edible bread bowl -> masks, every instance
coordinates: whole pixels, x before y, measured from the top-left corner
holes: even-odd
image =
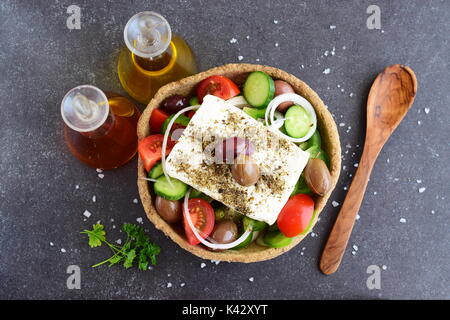
[[[140,118],[137,131],[139,140],[150,134],[149,120],[153,109],[158,108],[162,101],[171,95],[178,94],[187,96],[194,95],[197,85],[204,79],[213,75],[220,75],[228,77],[240,87],[250,72],[257,71],[262,71],[271,76],[274,80],[279,79],[290,83],[296,93],[307,99],[313,106],[317,115],[318,129],[322,138],[322,147],[328,155],[330,160],[330,170],[332,186],[328,193],[323,196],[314,196],[316,214],[312,226],[306,234],[295,237],[291,244],[282,248],[272,248],[260,246],[254,242],[247,247],[239,250],[212,251],[200,245],[192,246],[186,240],[182,226],[178,225],[170,225],[159,216],[154,207],[154,195],[147,181],[140,178],[145,178],[146,174],[142,160],[138,158],[138,188],[142,204],[148,218],[155,226],[182,248],[203,259],[246,263],[262,261],[274,258],[286,252],[296,246],[311,231],[336,184],[340,173],[341,161],[341,148],[337,128],[332,116],[316,93],[305,83],[296,77],[286,72],[276,68],[261,65],[245,64],[227,64],[168,84],[160,88],[143,113]]]

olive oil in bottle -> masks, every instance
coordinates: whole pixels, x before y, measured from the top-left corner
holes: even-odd
[[[121,84],[128,94],[141,103],[147,104],[160,87],[168,83],[191,75],[196,73],[197,69],[193,52],[189,46],[181,37],[172,34],[170,26],[165,18],[158,14],[153,12],[146,11],[134,15],[128,22],[125,27],[124,34],[124,38],[126,45],[122,50],[119,56],[118,67],[118,74]]]
[[[66,143],[73,155],[82,162],[94,168],[109,169],[117,168],[131,160],[136,153],[138,140],[136,130],[140,112],[134,104],[124,97],[113,93],[105,93],[94,86],[84,85],[70,90],[63,99],[61,106],[61,112],[65,124],[64,133]]]

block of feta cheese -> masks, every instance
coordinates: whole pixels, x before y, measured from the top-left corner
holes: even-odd
[[[209,94],[204,99],[202,104],[191,120],[166,160],[165,168],[169,176],[176,178],[236,211],[253,219],[266,222],[270,225],[276,222],[278,215],[290,196],[309,158],[309,154],[275,131],[270,130],[260,122],[249,116],[244,111],[225,101]],[[255,148],[251,157],[259,167],[261,176],[255,185],[249,186],[243,186],[237,183],[231,175],[231,164],[219,163],[214,160],[214,146],[225,138],[238,137],[249,139]]]

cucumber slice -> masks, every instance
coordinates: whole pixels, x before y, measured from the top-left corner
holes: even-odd
[[[192,97],[189,101],[190,106],[193,106],[200,105],[198,98],[194,96],[195,97]]]
[[[292,243],[292,238],[289,238],[283,235],[281,232],[277,231],[269,231],[264,234],[263,241],[267,246],[274,248],[279,248],[284,247]]]
[[[249,235],[243,242],[236,246],[230,249],[233,250],[238,250],[244,248],[250,244],[252,242],[253,238],[253,232],[249,234]]]
[[[245,112],[249,115],[255,119],[257,119],[264,118],[265,116],[266,108],[262,109],[252,108],[248,107],[244,107],[243,110]]]
[[[310,158],[318,158],[324,161],[328,167],[330,166],[330,162],[328,157],[325,151],[323,151],[320,147],[316,146],[313,146],[304,151],[310,153]]]
[[[183,126],[187,126],[190,120],[190,118],[182,114],[177,117],[177,118],[174,122],[174,124],[178,124]],[[167,127],[169,123],[174,116],[175,115],[171,115],[165,120],[161,128],[161,133],[164,134],[167,129]]]
[[[249,218],[250,217],[245,216],[243,219],[243,226],[244,230],[247,230],[248,227],[251,226],[253,231],[260,231],[267,227],[267,223]]]
[[[255,71],[250,74],[247,78],[244,84],[243,91],[244,96],[248,103],[254,107],[259,108],[265,108],[270,102],[274,98],[275,87],[273,79],[265,73],[260,71]]]
[[[157,162],[150,171],[148,175],[150,179],[156,179],[162,175],[163,173],[162,163],[161,162]]]
[[[301,138],[305,136],[310,130],[313,124],[309,115],[304,108],[298,105],[294,105],[289,108],[286,113],[285,116],[286,119],[284,123],[288,135],[294,138]]]
[[[156,194],[168,200],[178,200],[184,197],[188,189],[188,186],[180,180],[174,178],[170,178],[171,184],[170,184],[167,179],[164,175],[160,176],[154,184],[154,190]]]

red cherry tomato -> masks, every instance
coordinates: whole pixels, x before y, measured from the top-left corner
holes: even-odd
[[[306,194],[298,194],[291,197],[285,205],[278,216],[277,223],[279,230],[287,237],[294,237],[306,231],[308,227],[313,216],[314,208],[314,202],[310,196]]]
[[[197,90],[197,96],[200,104],[203,100],[203,99],[207,94],[211,94],[225,100],[229,99],[239,94],[240,91],[236,84],[231,80],[225,77],[221,76],[214,75],[209,77],[205,79],[198,85]]]
[[[190,216],[193,223],[198,232],[202,238],[207,238],[211,233],[214,227],[215,217],[214,210],[210,204],[206,201],[202,199],[198,198],[188,200],[188,207]],[[186,236],[188,243],[192,245],[196,245],[200,243],[200,240],[195,236],[190,227],[186,219],[186,213],[183,209],[184,227]]]
[[[138,151],[141,159],[144,163],[144,166],[147,172],[149,172],[156,162],[162,158],[162,146],[164,135],[160,134],[156,134],[147,137],[139,141],[138,147]],[[172,149],[175,144],[176,143],[169,138],[167,144],[166,151],[166,155],[168,155]]]
[[[169,116],[168,114],[158,108],[154,108],[150,117],[150,127],[151,131],[155,133],[161,131],[161,128],[164,122]]]

